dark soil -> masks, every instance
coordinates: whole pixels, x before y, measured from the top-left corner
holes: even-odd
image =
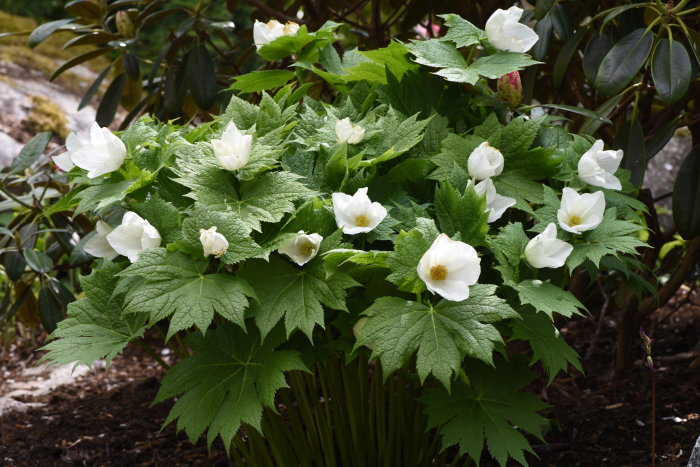
[[[115,359],[109,371],[94,371],[79,379],[77,384],[60,387],[48,395],[25,400],[47,404],[23,413],[13,413],[0,418],[0,465],[55,466],[90,465],[127,466],[233,465],[227,458],[220,443],[215,443],[210,455],[203,438],[194,446],[171,425],[159,431],[171,404],[163,403],[151,407],[162,372],[140,349],[135,348]],[[609,319],[604,322],[594,351],[590,359],[582,361],[587,374],[562,375],[549,387],[544,377],[532,386],[552,406],[545,415],[554,421],[546,436],[547,445],[533,439],[533,446],[540,458],[530,457],[531,466],[651,466],[651,387],[650,372],[642,363],[643,352],[640,347],[639,360],[624,377],[612,378],[609,371],[613,354],[615,320]],[[700,306],[685,304],[668,317],[675,308],[673,303],[654,315],[649,331],[655,340],[653,349],[656,366],[657,396],[656,437],[657,466],[685,466],[695,441],[700,433],[700,376],[691,353],[700,338]],[[570,322],[560,331],[583,357],[586,353],[597,324],[593,318],[581,317]],[[27,354],[0,361],[0,375],[16,375]]]

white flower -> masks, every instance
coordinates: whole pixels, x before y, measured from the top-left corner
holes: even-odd
[[[252,142],[252,135],[245,135],[237,129],[235,123],[229,122],[220,139],[213,139],[211,142],[216,159],[225,170],[234,171],[244,167],[250,159]]]
[[[75,133],[71,131],[66,140],[66,147],[67,151],[53,158],[54,163],[62,170],[66,172],[70,171],[75,165],[71,159],[73,154],[85,146],[89,145],[89,141]]]
[[[489,212],[488,223],[494,222],[500,218],[507,209],[515,204],[516,199],[500,195],[496,191],[493,181],[489,178],[488,178],[477,184],[476,184],[474,188],[477,194],[486,198],[486,210]]]
[[[564,265],[567,258],[573,250],[573,246],[568,243],[561,240],[557,239],[557,231],[555,223],[549,223],[543,232],[529,241],[525,249],[525,256],[528,262],[535,268],[558,268]]]
[[[333,193],[332,197],[333,209],[338,227],[343,229],[343,233],[350,234],[365,233],[374,229],[387,216],[387,210],[379,202],[372,202],[367,195],[368,188],[364,187],[357,190],[357,192],[352,196],[342,193]]]
[[[573,189],[566,187],[563,190],[560,208],[557,213],[557,217],[561,228],[575,234],[581,234],[582,232],[594,229],[602,222],[605,209],[605,199],[602,191],[598,191],[594,193],[583,194],[579,194]]]
[[[513,6],[507,10],[497,9],[486,22],[485,29],[489,42],[495,47],[500,50],[523,53],[531,49],[534,44],[538,41],[539,37],[535,31],[526,25],[518,23],[524,11],[520,8]]]
[[[451,240],[446,234],[440,234],[422,257],[417,267],[417,272],[421,280],[423,280],[431,293],[437,293],[447,300],[454,301],[466,300],[469,296],[469,286],[476,284],[481,271],[480,264],[480,259],[473,247],[463,242]]]
[[[100,220],[96,224],[96,233],[84,244],[84,250],[89,254],[96,257],[101,257],[111,261],[114,258],[119,255],[110,245],[107,240],[106,236],[114,230],[114,229],[106,223]]]
[[[477,180],[482,180],[499,175],[503,171],[504,161],[503,156],[499,150],[489,145],[488,142],[484,142],[474,149],[468,158],[467,162],[469,175]]]
[[[317,233],[307,234],[301,229],[296,237],[289,240],[280,246],[278,250],[279,253],[289,256],[294,262],[300,266],[305,264],[316,256],[318,252],[320,243],[323,239],[323,237]]]
[[[158,231],[148,222],[135,213],[130,211],[124,214],[121,225],[118,226],[110,233],[106,237],[109,244],[116,252],[122,255],[127,256],[132,263],[137,261],[140,253],[146,249],[158,247],[162,241]]]
[[[611,189],[618,190],[622,188],[619,179],[613,175],[619,167],[623,154],[623,150],[603,150],[604,144],[602,140],[596,140],[592,147],[584,153],[578,163],[578,175],[580,179],[590,185]]]
[[[285,35],[295,35],[299,28],[299,24],[292,22],[287,22],[284,26],[278,21],[273,19],[266,23],[261,22],[256,20],[253,29],[253,38],[257,49],[259,49],[263,46],[268,44],[276,39]]]
[[[213,226],[208,229],[200,229],[200,241],[202,245],[205,257],[213,254],[216,258],[218,258],[225,254],[229,245],[227,239],[220,233],[216,232],[217,226]]]
[[[67,152],[53,158],[56,164],[61,170],[68,171],[75,165],[87,171],[88,178],[94,178],[118,170],[121,166],[126,156],[126,149],[122,141],[107,128],[101,128],[95,121],[91,128],[89,141],[74,133],[69,134],[66,142]]]
[[[336,122],[335,129],[338,143],[342,143],[346,142],[350,144],[357,144],[363,140],[365,133],[365,129],[357,124],[352,124],[349,118],[345,118]]]

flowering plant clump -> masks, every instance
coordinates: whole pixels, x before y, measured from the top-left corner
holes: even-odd
[[[579,267],[626,269],[640,246],[640,203],[626,194],[633,191],[626,170],[616,170],[620,161],[589,138],[567,133],[555,118],[513,114],[511,103],[499,103],[494,80],[536,62],[523,53],[533,39],[511,9],[497,17],[489,34],[456,15],[446,15],[447,36],[363,52],[352,49],[341,57],[325,39],[277,24],[255,25],[260,55],[297,56],[296,67],[334,87],[338,95],[331,103],[309,97],[309,83],[289,83],[274,93],[264,92],[257,106],[234,96],[221,116],[195,127],[159,122],[146,116],[118,135],[126,157],[114,168],[119,145],[106,135],[71,149],[73,190],[60,201],[60,208],[97,214],[96,233],[85,240],[85,251],[97,257],[92,274],[82,279],[85,296],[69,306],[68,318],[59,324],[45,358],[56,363],[89,363],[98,358],[110,359],[150,328],[166,326],[165,341],[183,341],[188,350],[166,373],[156,401],[178,397],[166,422],[176,422],[194,441],[206,431],[209,445],[219,436],[228,450],[242,423],[259,431],[264,407],[275,410],[275,393],[286,385],[284,375],[319,365],[369,357],[385,376],[407,374],[418,388],[428,428],[436,428],[444,443],[479,461],[484,447],[503,466],[509,457],[526,464],[525,451],[533,453],[522,432],[542,437],[544,402],[522,389],[533,377],[527,367],[539,361],[551,379],[570,365],[580,368],[577,356],[553,325],[554,313],[569,317],[585,308],[566,288],[571,273]],[[529,361],[511,353],[508,341],[526,341],[532,349]]]

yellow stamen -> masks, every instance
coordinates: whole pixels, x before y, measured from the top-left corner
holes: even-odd
[[[362,215],[358,215],[355,219],[355,225],[358,227],[365,227],[369,226],[369,220],[366,216],[361,214]]]
[[[304,244],[300,246],[299,250],[302,255],[305,256],[310,256],[314,251],[316,247],[313,243],[307,240]]]
[[[574,215],[575,216],[570,216],[568,224],[572,227],[575,226],[579,225],[583,223],[581,217]]]
[[[441,281],[447,279],[448,271],[446,267],[442,265],[437,265],[430,268],[430,276],[432,280]]]

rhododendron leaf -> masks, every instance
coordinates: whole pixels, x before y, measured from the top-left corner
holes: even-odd
[[[170,324],[166,339],[170,338],[176,332],[195,325],[203,334],[213,320],[215,312],[244,328],[244,313],[249,303],[247,297],[255,297],[255,293],[248,283],[239,277],[223,274],[204,274],[207,262],[203,261],[198,262],[178,252],[171,253],[161,247],[143,251],[138,261],[120,273],[122,277],[140,276],[140,281],[131,283],[124,300],[124,313],[144,313],[148,315],[152,324],[168,317]]]
[[[194,443],[208,426],[207,440],[209,449],[217,436],[221,438],[227,451],[241,424],[246,423],[262,432],[260,423],[264,406],[276,411],[274,397],[278,389],[287,387],[283,372],[294,370],[308,371],[297,352],[286,350],[274,350],[269,343],[262,344],[259,336],[254,332],[247,333],[232,325],[228,324],[209,331],[204,336],[197,333],[188,335],[186,343],[196,352],[170,368],[165,375],[154,402],[158,402],[180,395],[164,423],[164,427],[177,419],[177,431],[184,430]]]
[[[534,378],[522,360],[513,357],[510,363],[498,361],[495,368],[477,361],[468,362],[464,371],[465,377],[458,379],[450,392],[438,387],[427,388],[419,400],[426,405],[425,411],[430,428],[438,427],[442,438],[442,450],[458,443],[460,455],[468,454],[478,465],[485,442],[491,455],[504,467],[509,456],[524,465],[528,465],[523,451],[536,455],[521,430],[542,439],[542,427],[546,425],[546,420],[536,412],[549,407],[532,394],[520,390]]]
[[[503,299],[495,296],[496,286],[479,284],[470,287],[470,297],[460,303],[443,300],[434,307],[395,297],[383,297],[378,299],[363,313],[368,319],[357,340],[357,345],[368,345],[373,351],[372,356],[381,360],[384,378],[400,368],[417,352],[416,367],[422,383],[431,373],[449,390],[453,375],[457,373],[465,356],[474,357],[492,364],[492,354],[495,344],[502,341],[500,334],[491,323],[519,316]]]
[[[42,360],[61,365],[74,362],[91,366],[94,361],[103,358],[109,362],[126,347],[129,342],[143,335],[146,318],[144,314],[122,315],[121,298],[111,296],[118,280],[117,273],[121,270],[118,265],[106,261],[100,269],[95,269],[90,275],[81,277],[80,281],[86,297],[69,304],[66,319],[58,323],[58,328],[50,335],[50,342],[41,349],[49,352],[42,357]]]
[[[334,310],[347,310],[345,302],[346,296],[346,289],[360,285],[346,273],[337,273],[329,275],[320,258],[316,258],[299,269],[286,260],[274,255],[268,262],[258,260],[246,262],[244,268],[240,270],[239,275],[252,284],[258,297],[258,301],[252,304],[250,310],[261,333],[265,337],[283,317],[287,336],[291,335],[297,329],[302,331],[311,341],[313,330],[317,324],[324,328],[324,306]]]
[[[542,365],[549,375],[548,381],[550,385],[560,371],[566,371],[571,364],[576,370],[583,371],[577,352],[567,344],[564,338],[560,335],[550,319],[541,313],[526,312],[521,314],[521,320],[513,320],[510,324],[513,330],[512,339],[518,339],[528,341],[533,351],[531,364],[541,360]]]

